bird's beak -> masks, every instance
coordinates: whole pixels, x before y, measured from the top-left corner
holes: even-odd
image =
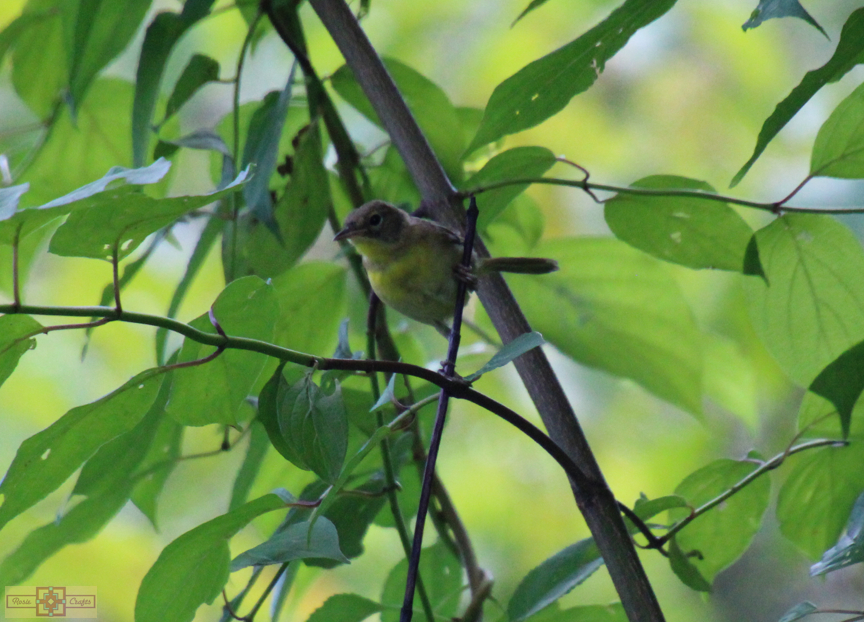
[[[348,239],[360,234],[361,232],[360,230],[349,226],[346,226],[335,235],[333,239],[335,241],[340,241]]]

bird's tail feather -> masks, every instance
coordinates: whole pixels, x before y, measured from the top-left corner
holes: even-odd
[[[523,257],[497,257],[495,258],[486,258],[482,260],[475,270],[477,275],[481,275],[492,272],[503,272],[527,274],[542,274],[557,271],[559,268],[557,261],[545,258]]]

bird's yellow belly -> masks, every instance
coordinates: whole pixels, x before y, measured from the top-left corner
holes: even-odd
[[[384,303],[408,317],[424,323],[432,323],[444,321],[453,314],[457,288],[456,281],[452,271],[452,263],[442,262],[440,257],[435,258],[406,256],[394,261],[390,261],[383,265],[364,261],[373,290]]]

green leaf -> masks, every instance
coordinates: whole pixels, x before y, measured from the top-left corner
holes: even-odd
[[[552,152],[542,147],[523,146],[507,150],[494,156],[481,169],[461,186],[466,189],[475,189],[498,182],[516,179],[540,177],[555,164],[557,160]],[[507,186],[481,194],[478,198],[479,215],[477,227],[482,231],[519,195],[527,189],[528,184]]]
[[[435,545],[422,549],[419,570],[437,618],[449,618],[455,615],[460,599],[462,584],[462,570],[459,562],[447,545],[439,541]],[[381,622],[395,622],[399,620],[399,613],[404,597],[408,560],[402,559],[389,573],[383,588],[381,602],[384,607],[381,614]],[[425,616],[414,616],[419,622],[426,620]]]
[[[35,0],[28,3],[22,14],[30,16],[15,37],[12,53],[12,83],[16,92],[21,98],[40,119],[49,118],[60,96],[62,89],[68,85],[69,45],[65,35],[71,29],[70,14],[77,4],[66,0]]]
[[[251,565],[262,565],[279,564],[301,559],[328,559],[347,564],[349,560],[342,553],[339,547],[339,539],[335,526],[324,517],[318,519],[312,527],[307,522],[295,523],[280,531],[263,543],[238,555],[231,563],[231,573]]]
[[[704,199],[687,197],[631,195],[622,192],[607,201],[604,209],[605,219],[613,233],[621,240],[660,259],[697,269],[707,268],[743,271],[746,250],[753,232],[741,216],[725,203]],[[656,175],[636,181],[631,187],[663,190],[682,189],[715,192],[711,186],[704,182],[671,175]]]
[[[172,116],[200,89],[208,83],[219,80],[220,67],[218,61],[202,54],[196,54],[190,59],[176,83],[167,103],[165,115],[162,121],[162,125]]]
[[[69,93],[73,107],[77,108],[82,101],[95,76],[113,59],[125,49],[139,28],[153,0],[128,0],[124,2],[117,2],[113,0],[76,0],[70,8],[70,17],[74,27],[69,58]]]
[[[782,534],[802,550],[812,559],[817,559],[837,541],[851,513],[855,501],[864,489],[864,473],[860,467],[864,459],[864,447],[858,442],[845,447],[830,447],[815,449],[794,459],[795,464],[779,492],[777,504],[777,516]]]
[[[864,510],[864,493],[858,497],[854,505],[844,532],[836,545],[824,553],[819,562],[811,566],[810,572],[811,576],[823,575],[860,562],[864,561]]]
[[[213,360],[207,363],[178,370],[167,411],[178,423],[190,426],[200,426],[212,423],[237,424],[238,411],[246,400],[266,362],[266,358],[258,353],[231,349],[223,352]],[[273,327],[279,314],[278,304],[271,286],[256,277],[244,277],[229,284],[219,296],[213,306],[213,312],[222,329],[230,336],[239,336],[265,341],[272,339]],[[183,343],[178,360],[182,363],[201,359],[212,354],[216,348],[206,346],[187,338]],[[216,330],[212,325],[206,313],[190,323],[194,328],[215,334]]]
[[[6,26],[0,33],[0,65],[2,65],[5,55],[15,44],[22,35],[30,28],[38,24],[47,18],[49,19],[55,16],[55,11],[45,3],[41,10],[33,10],[35,3],[29,3],[19,16],[9,23]]]
[[[281,362],[271,377],[261,390],[258,400],[258,419],[264,427],[273,446],[284,458],[293,464],[306,468],[303,460],[294,450],[293,445],[287,443],[279,426],[278,417],[278,395],[288,389],[288,384],[283,374],[285,363]]]
[[[26,440],[22,443],[0,486],[3,502],[0,506],[0,528],[61,485],[71,475],[103,444],[132,429],[146,413],[156,396],[164,376],[157,369],[142,372],[110,394],[90,404],[74,408],[49,427]]]
[[[17,365],[20,358],[28,351],[36,347],[36,341],[32,336],[42,329],[42,325],[31,317],[26,315],[4,315],[0,316],[0,386],[11,375]]]
[[[331,262],[309,261],[296,266],[273,279],[273,287],[280,305],[281,312],[274,331],[274,343],[303,352],[325,354],[333,351],[338,339],[338,325],[347,313],[346,269]]]
[[[255,419],[249,424],[252,428],[246,454],[234,482],[229,506],[229,510],[233,510],[247,502],[249,492],[259,471],[264,458],[270,445],[267,431],[259,420]]]
[[[269,92],[252,116],[247,133],[242,160],[244,166],[253,165],[255,174],[243,190],[244,201],[257,219],[269,225],[273,224],[273,204],[269,188],[270,178],[276,169],[278,150],[292,94],[295,64],[293,65],[285,86],[281,92]]]
[[[669,543],[669,557],[670,565],[673,571],[685,585],[696,591],[711,592],[711,585],[702,575],[699,570],[683,551],[677,542],[675,537]]]
[[[645,522],[658,514],[671,509],[687,507],[687,501],[682,497],[678,495],[670,495],[648,500],[644,495],[635,502],[633,510],[635,514]]]
[[[185,428],[175,422],[171,417],[163,416],[161,420],[150,449],[139,467],[139,473],[148,473],[140,479],[133,490],[131,496],[132,501],[150,521],[154,528],[158,530],[157,511],[157,503],[167,480],[173,471],[182,452],[183,435]]]
[[[742,28],[745,31],[751,28],[755,28],[762,24],[764,21],[775,18],[790,17],[796,17],[803,20],[821,32],[827,38],[829,38],[826,32],[818,23],[804,8],[798,0],[760,0],[758,5]]]
[[[847,439],[849,435],[853,410],[864,388],[864,341],[852,347],[830,364],[817,376],[809,387],[809,391],[825,398],[833,404],[840,419],[843,437]]]
[[[837,106],[819,130],[814,145],[811,160],[810,175],[856,179],[864,177],[864,83],[857,88]]]
[[[293,160],[293,170],[288,184],[273,209],[279,237],[254,214],[249,214],[239,230],[239,264],[248,266],[251,272],[263,278],[276,277],[294,265],[312,245],[318,237],[327,219],[330,203],[329,186],[321,148],[321,139],[317,124],[313,124],[300,134]],[[223,263],[231,265],[231,254],[235,250],[225,242],[231,239],[227,235],[223,239]]]
[[[864,340],[864,253],[859,242],[848,228],[828,215],[787,214],[754,234],[765,278],[745,278],[744,287],[749,312],[756,332],[790,378],[803,386],[808,386],[825,367],[854,345]]]
[[[281,433],[291,451],[301,462],[295,464],[301,468],[312,470],[326,482],[333,483],[339,475],[346,455],[348,434],[347,416],[339,384],[331,395],[324,395],[308,374],[290,386],[281,385],[277,394],[277,415]]]
[[[390,378],[384,390],[375,404],[371,407],[369,412],[374,412],[390,404],[395,397],[395,385],[397,374],[391,374]]]
[[[387,69],[420,127],[451,179],[459,180],[461,173],[460,159],[465,145],[461,140],[462,136],[460,119],[455,108],[444,91],[436,84],[412,68],[392,58],[384,58],[384,62]],[[331,76],[331,84],[338,94],[368,119],[383,128],[383,125],[357,82],[348,66],[344,65]]]
[[[161,79],[173,47],[189,27],[209,13],[215,0],[186,0],[181,13],[164,12],[157,14],[153,21],[147,28],[142,46],[136,74],[134,102],[132,108],[132,122],[131,129],[133,162],[139,167],[145,163],[150,141],[150,127],[160,90]]]
[[[768,144],[789,121],[825,84],[838,80],[854,67],[864,61],[864,8],[859,8],[850,15],[843,27],[838,45],[830,60],[820,68],[808,72],[802,80],[776,108],[763,124],[759,134],[754,152],[750,158],[732,179],[731,186],[737,185],[764,150]]]
[[[515,25],[519,21],[532,11],[546,3],[547,0],[532,0],[529,4],[517,17],[514,21],[511,27]]]
[[[382,474],[375,474],[366,483],[353,489],[357,494],[340,495],[334,494],[334,490],[341,489],[341,485],[330,491],[326,499],[334,499],[323,512],[320,508],[316,515],[322,515],[333,523],[339,535],[339,545],[346,558],[351,559],[357,558],[364,552],[363,541],[370,525],[385,505],[387,496],[383,493],[384,483]],[[306,565],[321,566],[328,568],[337,565],[331,560],[308,560]]]
[[[383,608],[380,604],[355,594],[335,594],[327,599],[322,606],[313,612],[306,622],[361,622],[375,613],[381,612]]]
[[[589,538],[575,543],[549,558],[530,571],[520,583],[508,604],[507,612],[510,622],[521,622],[559,599],[584,581],[603,565],[603,560],[593,540]]]
[[[206,129],[198,129],[175,140],[162,139],[160,140],[154,153],[154,157],[170,157],[180,147],[192,149],[213,151],[221,154],[231,160],[232,154],[220,135],[212,130]]]
[[[695,550],[701,552],[701,559],[691,558],[691,562],[699,571],[702,576],[710,582],[718,572],[728,566],[744,553],[758,530],[769,500],[771,487],[769,478],[764,476],[755,479],[734,495],[724,501],[722,505],[713,508],[686,526],[675,538],[685,554]],[[760,466],[751,461],[717,460],[689,475],[675,490],[675,494],[685,498],[691,507],[697,508],[725,492]],[[689,515],[689,510],[670,510],[670,516],[679,520]]]
[[[808,601],[806,601],[796,605],[791,609],[785,613],[783,617],[777,622],[794,622],[803,618],[817,611],[818,608],[812,603]]]
[[[496,87],[487,105],[482,124],[467,151],[469,153],[480,147],[507,135],[536,126],[563,109],[573,97],[591,87],[605,67],[606,62],[616,54],[638,30],[662,16],[675,4],[675,0],[627,0],[602,22],[572,42],[531,63]]]
[[[579,362],[634,380],[655,394],[695,414],[701,413],[702,379],[702,340],[689,308],[675,281],[660,262],[614,239],[584,237],[540,242],[532,254],[558,260],[562,270],[552,274],[537,276],[509,275],[508,280],[531,323],[552,344]]]
[[[112,167],[132,165],[128,156],[130,149],[129,114],[134,86],[128,82],[113,78],[101,78],[92,84],[88,98],[78,107],[76,115],[73,119],[67,107],[63,109],[52,127],[50,138],[39,151],[21,181],[29,181],[32,187],[22,200],[27,206],[40,205],[76,189],[102,176]]]
[[[465,381],[472,382],[484,374],[506,365],[523,354],[537,347],[542,346],[545,342],[542,335],[536,331],[520,335],[508,343],[501,347],[499,351],[479,370],[465,377]]]
[[[285,503],[276,494],[270,494],[250,502],[235,510],[211,520],[178,537],[164,549],[141,583],[135,606],[135,622],[191,622],[200,604],[211,603],[219,595],[229,577],[230,553],[228,543],[233,536],[255,518],[265,513],[283,508]]]
[[[122,259],[134,251],[148,235],[174,222],[189,212],[214,202],[233,192],[246,178],[245,170],[226,188],[209,194],[155,199],[143,193],[125,189],[105,192],[95,196],[85,205],[73,210],[66,222],[57,229],[49,245],[49,252],[64,256],[99,258],[110,258],[114,248],[118,248],[118,258]]]
[[[67,545],[86,542],[96,536],[127,502],[130,488],[128,483],[83,500],[61,517],[29,533],[20,546],[0,564],[0,580],[5,585],[17,585],[24,581],[45,561]]]

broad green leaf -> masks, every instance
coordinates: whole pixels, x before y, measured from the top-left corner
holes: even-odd
[[[231,563],[231,573],[251,565],[279,564],[302,559],[328,559],[347,564],[348,560],[342,553],[339,546],[339,539],[335,526],[325,518],[319,518],[312,527],[306,522],[295,523],[280,531],[263,543],[238,555]]]
[[[745,278],[744,287],[749,312],[756,332],[790,378],[803,386],[808,386],[821,371],[850,347],[864,340],[864,253],[859,242],[848,228],[828,215],[787,214],[754,234],[765,278]]]
[[[669,557],[670,565],[673,571],[685,585],[696,591],[707,592],[711,592],[711,584],[703,577],[698,568],[694,565],[695,557],[689,557],[680,547],[677,542],[676,538],[673,537],[669,544]]]
[[[145,163],[150,141],[151,123],[159,96],[161,79],[173,47],[189,27],[209,13],[215,0],[186,0],[181,13],[163,12],[158,14],[147,28],[142,46],[136,75],[131,130],[133,163],[137,166],[141,166]]]
[[[467,189],[476,189],[498,182],[516,179],[540,177],[555,164],[556,158],[552,152],[542,147],[523,146],[507,150],[494,156],[474,175],[461,186]],[[483,230],[520,194],[526,190],[529,184],[507,186],[480,194],[477,199],[480,212],[477,225],[478,229]]]
[[[750,158],[732,179],[731,186],[737,185],[764,150],[768,144],[789,121],[825,84],[838,80],[854,67],[864,61],[864,8],[859,8],[850,15],[843,27],[837,47],[831,59],[822,67],[808,72],[802,80],[776,108],[763,124],[759,134],[754,152]]]
[[[264,355],[253,352],[229,349],[207,363],[178,370],[167,411],[178,423],[190,426],[199,426],[214,423],[237,424],[239,411],[251,391],[266,362]],[[272,337],[274,325],[279,314],[279,308],[272,287],[256,277],[244,277],[229,284],[219,296],[213,306],[213,314],[226,335],[269,341]],[[216,350],[186,338],[178,356],[181,363],[203,359]],[[193,327],[215,334],[216,330],[210,321],[207,313],[190,323]]]
[[[146,413],[156,396],[163,377],[159,369],[143,371],[110,394],[90,404],[74,408],[49,427],[26,440],[22,443],[0,486],[3,501],[0,507],[0,529],[13,518],[39,501],[62,484],[71,475],[103,444],[133,428]]]
[[[20,15],[11,22],[6,25],[4,29],[0,32],[0,65],[2,65],[5,55],[14,45],[21,36],[24,33],[30,28],[40,23],[41,21],[55,17],[55,11],[50,7],[49,3],[44,3],[40,10],[32,10],[37,3],[30,3]]]
[[[346,269],[333,263],[310,261],[296,266],[273,279],[273,287],[281,309],[274,333],[274,343],[303,352],[324,355],[333,351],[338,339],[338,325],[347,313]]]
[[[285,503],[278,495],[270,494],[247,503],[239,508],[209,521],[180,536],[167,546],[145,576],[140,586],[135,607],[135,622],[191,622],[200,604],[211,603],[220,594],[229,577],[230,552],[228,542],[239,531],[255,518],[265,513],[283,508]]]
[[[455,615],[462,591],[462,570],[458,560],[446,544],[439,541],[436,545],[422,549],[419,570],[431,602],[436,618],[449,618]],[[384,608],[381,614],[381,622],[395,622],[399,620],[399,613],[404,596],[408,562],[403,558],[389,573],[383,588],[381,602]],[[425,616],[415,614],[415,619],[419,622],[426,620]]]
[[[122,259],[134,251],[148,235],[173,223],[189,212],[214,202],[235,191],[237,186],[245,181],[246,175],[245,170],[227,187],[219,191],[203,195],[155,199],[143,193],[125,189],[105,192],[95,196],[86,206],[73,210],[66,222],[57,229],[49,245],[49,252],[64,256],[99,258],[110,258],[114,248],[118,249],[118,258]]]
[[[348,433],[346,412],[339,384],[331,395],[325,395],[307,374],[290,386],[280,385],[277,395],[277,414],[280,431],[291,451],[303,463],[295,463],[298,467],[311,470],[328,483],[333,483],[339,475],[346,455]]]
[[[864,83],[857,88],[837,106],[819,130],[814,145],[811,160],[810,174],[816,176],[857,179],[864,178]]]
[[[96,536],[127,502],[129,497],[129,482],[125,484],[83,500],[66,513],[55,520],[36,529],[29,533],[20,546],[0,563],[0,580],[5,585],[19,585],[24,581],[45,561],[67,545],[86,542]]]
[[[845,447],[830,447],[814,449],[798,457],[790,458],[794,465],[779,493],[777,504],[777,516],[782,534],[802,550],[812,559],[817,559],[837,541],[849,517],[855,501],[864,489],[864,471],[860,468],[864,458],[864,447],[858,442]]]
[[[770,497],[770,478],[763,476],[755,479],[741,490],[687,525],[675,538],[685,554],[695,550],[701,552],[701,558],[690,558],[691,562],[704,578],[710,582],[719,571],[727,567],[744,553],[759,528]],[[753,461],[717,460],[689,475],[675,490],[675,494],[686,499],[690,506],[697,508],[710,501],[739,482],[758,467]],[[670,510],[670,516],[679,519],[690,515],[688,510]]]
[[[818,23],[804,8],[798,0],[760,0],[758,6],[752,13],[748,21],[743,24],[742,29],[746,31],[751,28],[755,28],[762,24],[764,21],[775,18],[790,17],[796,17],[806,22],[821,32],[827,38],[829,38],[826,32]]]
[[[546,343],[542,335],[536,331],[522,334],[503,346],[481,369],[465,377],[465,381],[472,382],[484,374],[506,365],[523,354]]]
[[[791,609],[785,613],[783,617],[777,622],[794,622],[804,618],[817,611],[818,608],[812,603],[808,601],[806,601],[796,605]]]
[[[68,193],[104,175],[106,171],[116,166],[130,166],[129,110],[133,93],[133,84],[114,78],[100,78],[91,85],[89,97],[79,106],[73,119],[67,107],[64,107],[52,128],[50,138],[40,150],[21,180],[31,182],[31,189],[22,199],[26,206],[41,205],[57,197]]]
[[[218,61],[202,54],[195,54],[189,61],[176,83],[166,106],[166,111],[162,123],[172,116],[200,89],[208,83],[218,80],[220,68]]]
[[[246,138],[242,160],[242,166],[253,165],[255,173],[243,190],[243,194],[246,205],[255,217],[269,226],[273,225],[273,202],[271,198],[269,186],[271,176],[276,170],[278,150],[292,94],[292,88],[294,77],[294,65],[288,77],[286,84],[282,92],[269,92],[251,118]]]
[[[333,523],[339,535],[339,545],[344,556],[349,559],[357,558],[364,552],[363,541],[370,525],[386,503],[386,496],[382,492],[384,487],[383,474],[371,478],[361,486],[352,489],[359,494],[341,495],[330,493],[326,499],[334,499],[323,513],[324,517]],[[327,560],[309,560],[306,565],[322,566],[328,568],[335,566],[335,562]]]
[[[559,599],[584,581],[603,565],[603,560],[593,540],[589,538],[571,545],[543,562],[527,574],[516,589],[508,604],[507,611],[510,622],[519,622],[528,618]]]
[[[634,513],[644,521],[651,519],[658,514],[671,509],[686,507],[688,502],[682,497],[677,495],[670,495],[648,500],[644,495],[634,503]]]
[[[864,510],[864,495],[860,495],[855,502],[844,532],[836,545],[824,553],[819,561],[811,567],[810,572],[811,576],[823,575],[848,566],[864,561]]]
[[[26,18],[29,23],[17,34],[11,53],[12,59],[12,83],[18,95],[40,119],[47,119],[58,102],[62,89],[68,85],[69,47],[65,33],[72,29],[71,14],[77,3],[66,0],[33,0],[27,4],[22,15],[39,16]]]
[[[397,149],[388,146],[383,160],[380,165],[370,168],[368,176],[372,191],[371,195],[396,205],[405,207],[419,205],[422,199]]]
[[[627,0],[602,22],[572,42],[531,63],[496,87],[486,107],[482,124],[467,151],[469,153],[480,147],[507,135],[536,126],[563,109],[573,97],[591,87],[605,67],[606,62],[616,54],[637,31],[662,16],[675,4],[675,0]]]
[[[74,190],[37,208],[25,209],[13,212],[0,220],[0,244],[13,244],[16,237],[20,240],[37,230],[49,222],[67,214],[74,209],[85,209],[98,204],[104,197],[98,196],[106,191],[109,185],[117,186],[117,182],[124,182],[128,184],[141,185],[156,183],[165,176],[171,164],[165,160],[159,160],[148,167],[139,169],[128,169],[121,167],[112,167],[103,177]]]
[[[335,594],[327,599],[323,605],[313,612],[306,622],[361,622],[372,615],[383,610],[380,604],[355,594]]]
[[[287,443],[279,426],[278,415],[278,395],[287,390],[289,386],[283,374],[285,365],[283,361],[278,367],[259,393],[258,404],[258,419],[264,427],[268,435],[270,442],[277,451],[288,461],[303,468],[307,468],[301,456],[296,453],[293,445]]]
[[[167,416],[163,416],[161,420],[150,449],[139,467],[139,472],[146,473],[137,483],[131,494],[131,500],[150,521],[154,528],[158,529],[157,514],[157,503],[167,480],[173,471],[182,452],[183,435],[185,428]]]
[[[248,497],[250,490],[259,471],[265,455],[270,445],[267,431],[259,421],[256,419],[249,423],[252,428],[246,455],[234,482],[229,506],[229,510],[233,510],[245,503]]]
[[[415,70],[392,58],[385,58],[384,62],[387,69],[420,127],[451,179],[458,180],[461,175],[461,168],[459,164],[465,145],[461,140],[462,135],[460,119],[455,108],[444,91],[437,85]],[[357,82],[348,66],[344,65],[331,76],[331,83],[338,94],[368,119],[379,126],[383,125]]]
[[[330,204],[329,187],[321,149],[321,139],[317,124],[313,124],[299,136],[290,179],[272,210],[279,236],[268,225],[252,212],[238,226],[235,272],[245,264],[249,272],[265,278],[276,277],[295,264],[317,239],[327,219]],[[231,266],[235,246],[229,234],[223,237],[223,264]]]
[[[561,270],[549,275],[509,275],[508,280],[531,323],[553,345],[579,362],[634,380],[655,394],[695,414],[701,413],[702,385],[702,340],[689,308],[675,282],[662,263],[616,240],[584,237],[540,242],[532,254],[558,260]]]
[[[632,195],[622,192],[606,202],[604,212],[606,221],[613,233],[621,240],[660,259],[698,269],[708,268],[743,271],[745,253],[753,232],[741,216],[725,203],[705,199],[685,197]],[[636,181],[631,187],[661,190],[681,189],[714,192],[714,188],[704,182],[671,175],[656,175]]]
[[[36,347],[35,333],[41,330],[42,325],[31,317],[26,315],[16,315],[0,315],[0,386],[11,375],[17,365],[20,358],[28,351]]]
[[[164,416],[164,411],[169,397],[173,374],[169,373],[162,381],[155,399],[144,416],[134,428],[102,445],[85,463],[77,480],[73,493],[91,497],[123,487],[131,488],[132,476],[149,453]]]
[[[809,391],[826,399],[831,402],[840,418],[842,434],[845,438],[849,436],[852,416],[854,408],[864,389],[864,341],[852,347],[830,364],[817,376],[809,387]]]
[[[127,0],[123,2],[112,0],[77,0],[71,3],[69,18],[74,25],[69,56],[69,95],[74,109],[79,106],[96,75],[130,43],[150,7],[152,0]]]

